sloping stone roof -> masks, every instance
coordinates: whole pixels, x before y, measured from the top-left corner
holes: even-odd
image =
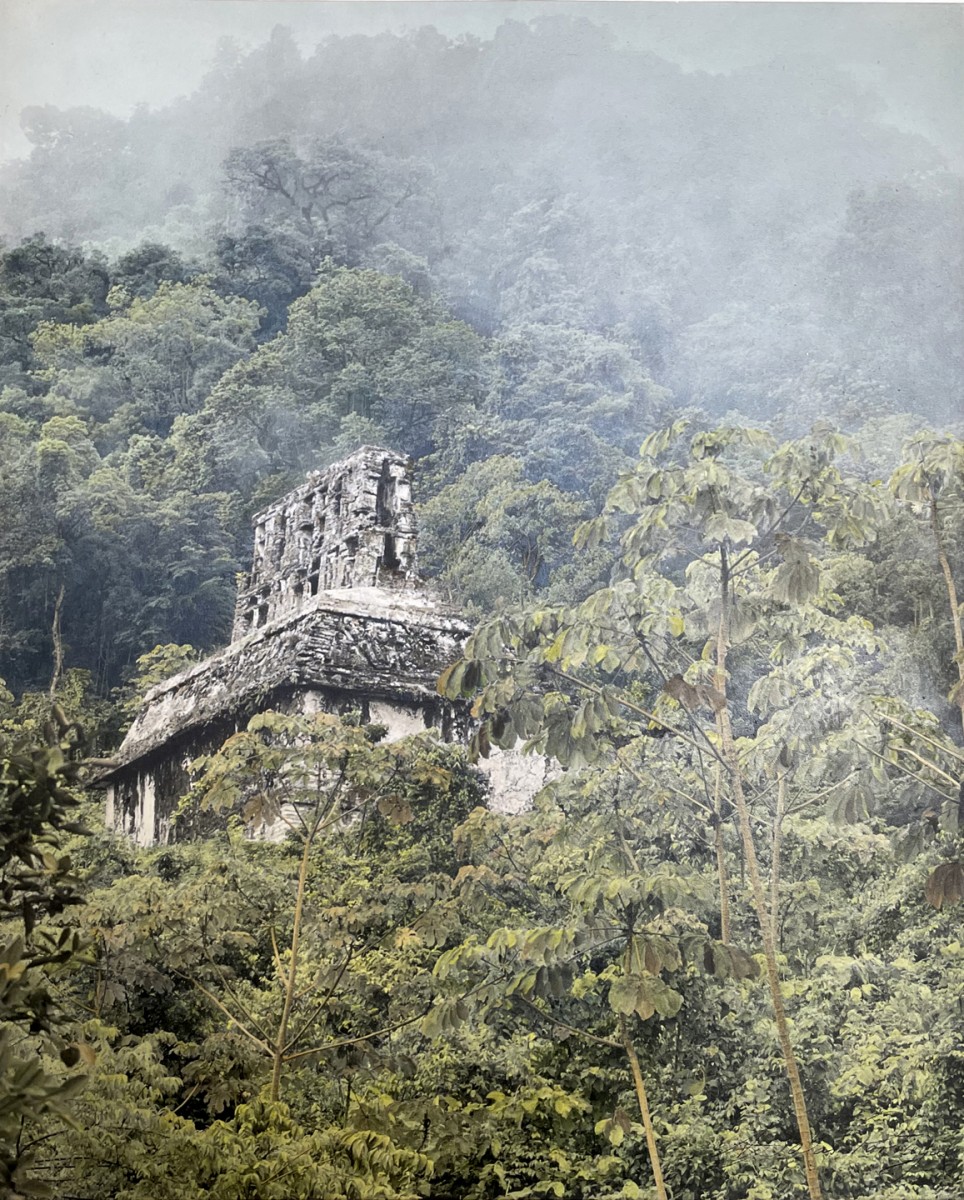
[[[422,590],[391,591],[375,587],[355,587],[327,592],[310,599],[301,609],[272,621],[229,645],[226,649],[157,685],[149,692],[116,757],[117,765],[103,777],[104,783],[142,759],[163,750],[189,732],[204,727],[222,717],[267,707],[267,697],[281,689],[323,689],[344,691],[366,699],[402,700],[410,704],[438,699],[434,684],[441,670],[458,658],[471,626]]]

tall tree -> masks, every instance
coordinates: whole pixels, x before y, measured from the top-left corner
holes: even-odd
[[[9,383],[24,382],[24,374],[36,364],[31,336],[41,323],[52,322],[79,325],[92,323],[107,313],[106,299],[111,284],[106,261],[99,255],[86,256],[79,248],[58,244],[40,233],[0,253],[0,380]]]
[[[49,1060],[60,1058],[67,1068],[75,1067],[87,1053],[87,1048],[71,1042],[66,1020],[57,1000],[57,980],[82,948],[82,938],[68,926],[57,927],[57,919],[70,906],[80,904],[79,880],[61,844],[66,833],[83,831],[76,818],[79,801],[74,789],[79,777],[78,765],[67,758],[68,743],[62,745],[55,729],[50,748],[0,732],[0,1046],[0,1187],[8,1196],[33,1194],[30,1171],[38,1141],[37,1124],[48,1111],[63,1115],[67,1101],[84,1087],[84,1075],[53,1070]]]
[[[380,242],[391,240],[392,229],[402,209],[423,201],[428,185],[428,169],[414,162],[394,159],[338,135],[326,137],[278,138],[233,150],[223,164],[229,196],[240,209],[240,226],[257,225],[280,229],[297,238],[310,270],[317,270],[328,257],[345,266],[362,266],[364,254]]]
[[[639,787],[666,787],[716,826],[735,814],[797,1126],[808,1193],[816,1200],[821,1191],[806,1096],[790,1032],[774,938],[773,903],[767,896],[750,806],[761,804],[770,786],[790,787],[796,745],[779,740],[780,714],[818,697],[826,674],[845,670],[875,647],[865,622],[834,618],[834,597],[824,590],[817,538],[836,548],[872,537],[876,502],[833,463],[844,443],[829,430],[778,448],[767,435],[734,427],[694,435],[684,449],[684,422],[645,440],[637,468],[623,476],[609,495],[606,516],[582,527],[580,545],[599,544],[612,520],[622,529],[619,581],[571,609],[542,609],[484,624],[466,646],[466,658],[440,681],[451,696],[481,691],[474,709],[485,721],[477,739],[483,753],[489,739],[547,752],[571,768],[605,759],[624,760],[630,751],[646,754]],[[842,765],[827,757],[818,787],[801,777],[799,786],[808,791],[853,784],[854,762]],[[818,705],[817,740],[846,721],[850,708]],[[728,894],[722,853],[718,855],[721,919],[727,929]],[[772,894],[780,894],[775,854]],[[770,719],[761,726],[754,712],[765,708]],[[763,631],[771,641],[768,663]]]
[[[140,432],[166,436],[178,414],[195,412],[221,375],[253,348],[260,313],[254,304],[239,297],[221,297],[206,282],[184,283],[161,281],[151,295],[133,297],[118,287],[110,293],[110,315],[90,325],[46,323],[32,337],[39,366],[44,370],[53,392],[102,424],[101,435],[115,445]]]
[[[186,478],[201,478],[209,486],[255,496],[254,504],[273,497],[302,470],[314,468],[353,451],[362,441],[383,442],[418,456],[433,447],[441,416],[456,409],[472,409],[480,400],[483,378],[482,343],[472,329],[453,318],[438,301],[421,297],[400,278],[328,265],[310,292],[292,304],[287,329],[223,375],[196,416],[182,420],[173,432]]]
[[[944,583],[949,619],[954,642],[954,659],[959,680],[951,692],[950,701],[961,709],[961,721],[964,728],[964,629],[955,573],[958,564],[952,561],[953,551],[950,535],[960,518],[964,499],[964,443],[959,438],[922,431],[913,437],[905,447],[902,464],[891,477],[891,487],[895,495],[925,519]]]

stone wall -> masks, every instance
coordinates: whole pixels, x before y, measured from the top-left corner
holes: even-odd
[[[176,802],[189,786],[188,763],[198,755],[211,752],[259,711],[271,708],[302,712],[360,710],[364,719],[387,724],[397,737],[417,729],[436,728],[444,741],[464,737],[465,716],[437,694],[434,684],[441,671],[458,657],[469,626],[420,592],[392,592],[377,588],[354,588],[310,598],[301,609],[278,618],[215,655],[154,687],[147,696],[121,747],[118,768],[106,777],[110,821],[144,844],[165,840]]]
[[[174,729],[161,746],[116,771],[106,780],[106,823],[144,847],[201,836],[213,832],[222,821],[217,815],[178,810],[192,783],[191,763],[197,758],[217,752],[226,739],[245,727],[251,716],[268,709],[294,714],[358,712],[363,722],[385,726],[389,741],[434,728],[444,741],[461,741],[463,726],[459,713],[439,698],[426,698],[422,705],[388,700],[370,701],[353,692],[319,686],[298,688],[276,687],[206,723]],[[253,835],[271,838],[285,835],[284,823],[270,829],[251,830]]]
[[[121,759],[132,760],[154,752],[188,729],[204,726],[226,713],[256,711],[260,698],[275,690],[320,686],[369,699],[388,699],[408,705],[441,702],[434,687],[439,673],[459,656],[470,626],[419,593],[396,593],[358,588],[314,597],[298,611],[282,616],[209,658],[151,689],[121,748]]]
[[[251,571],[240,583],[232,640],[236,640],[286,613],[300,610],[321,592],[356,587],[396,588],[416,580],[416,525],[411,490],[410,463],[405,456],[366,445],[348,459],[309,476],[305,484],[254,517],[254,551]]]
[[[444,669],[458,659],[471,626],[420,586],[415,575],[416,529],[408,459],[392,452],[364,446],[358,453],[320,473],[256,517],[252,570],[240,582],[235,629],[229,647],[150,690],[120,749],[117,766],[105,775],[108,823],[144,846],[206,832],[196,822],[216,820],[192,814],[189,826],[174,819],[191,782],[190,762],[214,751],[256,713],[270,709],[293,713],[358,711],[363,721],[385,725],[392,740],[431,727],[444,741],[466,741],[472,724],[466,705],[440,698],[435,683]],[[497,750],[479,767],[489,776],[493,806],[518,812],[546,781],[546,760]]]

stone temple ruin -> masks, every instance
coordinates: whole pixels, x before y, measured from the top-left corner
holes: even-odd
[[[386,726],[392,739],[433,727],[447,741],[463,740],[471,729],[467,710],[438,696],[435,682],[444,668],[457,659],[471,627],[456,613],[445,608],[417,578],[416,529],[409,461],[401,454],[366,446],[344,461],[309,475],[304,484],[256,516],[252,571],[241,578],[231,643],[227,648],[150,690],[116,757],[116,765],[105,776],[108,824],[145,846],[174,840],[172,817],[191,782],[188,764],[196,757],[213,752],[258,711],[361,711],[362,719]],[[480,766],[489,775],[493,805],[509,811],[523,807],[546,780],[544,760],[495,750]]]
[[[352,458],[325,471],[310,474],[304,486],[281,499],[255,518],[253,568],[239,589],[232,642],[286,614],[301,610],[322,592],[371,587],[396,590],[416,580],[416,527],[407,460],[401,455],[365,447]]]

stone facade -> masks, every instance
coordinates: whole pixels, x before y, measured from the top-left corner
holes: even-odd
[[[226,649],[152,689],[119,750],[116,767],[105,776],[108,823],[146,846],[176,837],[171,818],[190,784],[189,763],[214,749],[258,712],[271,708],[291,712],[360,710],[363,719],[386,725],[392,738],[433,727],[446,741],[464,740],[471,726],[465,707],[441,699],[434,684],[444,668],[457,659],[471,627],[421,586],[416,576],[416,530],[409,463],[401,454],[365,446],[349,459],[309,476],[305,484],[255,517],[253,569],[240,582],[232,642]],[[498,750],[480,766],[490,775],[493,804],[510,811],[521,808],[547,779],[544,760]]]
[[[318,593],[355,587],[397,587],[416,580],[416,529],[409,465],[404,455],[365,446],[349,459],[309,475],[305,484],[254,517],[254,548],[252,570],[240,584],[232,640],[236,640],[284,614],[305,608]]]

